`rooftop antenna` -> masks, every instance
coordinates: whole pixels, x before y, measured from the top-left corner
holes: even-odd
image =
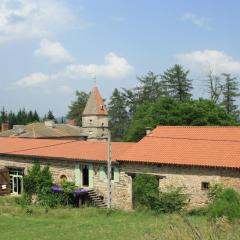
[[[97,86],[97,82],[96,77],[97,79],[96,74],[96,70],[93,75],[93,81],[95,88]]]

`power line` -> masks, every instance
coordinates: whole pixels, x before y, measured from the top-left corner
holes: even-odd
[[[190,138],[178,137],[180,138],[176,137],[169,137],[161,136],[163,137],[155,136],[148,135],[144,137],[158,138],[162,139],[166,139],[181,140],[181,139],[184,140],[202,141],[209,141],[224,142],[239,142],[240,144],[240,141],[238,140],[234,140],[228,139],[230,140],[224,139],[220,140],[216,139],[212,139],[198,138]]]

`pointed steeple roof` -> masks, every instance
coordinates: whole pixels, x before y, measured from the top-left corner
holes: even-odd
[[[108,115],[108,114],[107,110],[105,106],[102,98],[97,87],[94,87],[92,90],[82,115],[84,116],[91,115]]]

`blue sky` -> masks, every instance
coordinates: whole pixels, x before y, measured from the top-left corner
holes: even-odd
[[[239,13],[240,2],[235,0],[205,0],[201,1],[187,0],[144,0],[67,0],[0,0],[0,62],[1,66],[0,77],[1,86],[0,91],[0,105],[15,111],[23,107],[27,109],[37,109],[42,116],[51,108],[56,116],[66,115],[70,103],[74,98],[76,90],[90,91],[94,83],[93,77],[96,76],[97,84],[104,98],[108,99],[114,88],[131,87],[136,86],[136,76],[140,76],[151,70],[157,73],[161,73],[176,63],[183,64],[186,69],[190,69],[195,88],[194,93],[195,97],[206,95],[206,75],[211,70],[215,73],[230,72],[237,76],[240,72],[240,34],[238,30],[240,19]]]

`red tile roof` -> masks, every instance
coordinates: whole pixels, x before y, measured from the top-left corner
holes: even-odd
[[[29,156],[38,157],[59,158],[68,159],[100,161],[107,161],[107,142],[82,141],[62,140],[33,139],[9,138],[0,138],[0,154],[9,155],[14,155]],[[134,143],[114,142],[112,145],[112,159],[114,160],[119,154],[124,152],[130,147],[134,145]]]
[[[162,126],[157,128],[150,134],[137,143],[130,143],[116,142],[112,143],[112,159],[121,162],[128,162],[151,163],[177,165],[203,166],[212,167],[240,168],[240,127],[168,127]],[[6,138],[0,138],[0,154],[15,155],[56,158],[61,159],[70,159],[96,161],[107,161],[107,142],[96,142],[64,140],[30,139]]]
[[[116,160],[122,161],[133,162],[151,163],[164,164],[183,165],[200,166],[217,167],[240,168],[240,127],[191,127],[161,126],[153,130],[152,133],[145,137],[134,146],[129,149],[124,153],[118,156]]]
[[[104,104],[104,102],[97,87],[94,87],[92,90],[87,102],[84,110],[82,115],[84,116],[93,115],[102,115],[107,116],[108,114],[107,110]]]

